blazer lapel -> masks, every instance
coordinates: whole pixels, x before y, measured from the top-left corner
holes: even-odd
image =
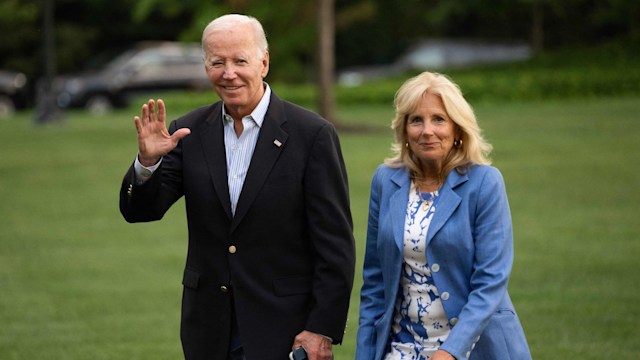
[[[447,179],[441,188],[439,194],[439,198],[433,218],[429,226],[426,242],[427,247],[437,232],[441,229],[451,216],[461,202],[461,198],[453,189],[468,180],[468,176],[458,174],[456,170],[452,170]]]
[[[391,177],[391,181],[399,188],[392,195],[390,199],[390,206],[389,208],[393,230],[394,239],[398,247],[402,252],[404,241],[404,233],[406,213],[406,209],[409,197],[409,193],[411,184],[407,170],[399,170]]]
[[[281,127],[286,121],[283,105],[282,101],[272,93],[269,106],[257,140],[256,145],[238,202],[231,226],[231,231],[233,231],[241,221],[260,190],[286,143],[288,135]]]
[[[215,191],[229,219],[232,220],[231,205],[227,177],[227,170],[224,140],[224,131],[222,119],[222,102],[218,102],[213,106],[209,115],[202,125],[200,131],[195,133],[200,135],[200,139],[205,156],[206,163],[210,173]]]

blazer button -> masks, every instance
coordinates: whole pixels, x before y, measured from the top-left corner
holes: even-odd
[[[221,286],[220,287],[220,291],[223,293],[227,293],[229,292],[229,288],[227,286],[223,285]]]
[[[447,300],[449,299],[449,293],[447,292],[443,292],[440,297],[441,297],[441,299],[446,301]]]
[[[441,269],[440,268],[439,264],[436,263],[431,266],[431,271],[433,272],[437,272]]]
[[[236,246],[232,245],[230,246],[229,246],[228,250],[230,254],[235,254],[237,250]]]

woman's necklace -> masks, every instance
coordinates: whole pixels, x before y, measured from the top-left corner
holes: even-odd
[[[433,202],[433,197],[432,197],[428,200],[424,198],[421,191],[417,187],[417,192],[419,197],[421,201],[422,206],[424,211],[428,211]]]
[[[427,193],[429,194],[429,199],[427,199],[423,196],[423,192],[420,190],[421,186],[420,186],[422,182],[416,182],[416,191],[421,202],[424,211],[428,211],[435,199],[435,194],[431,193]],[[438,184],[436,185],[439,185],[439,181]]]

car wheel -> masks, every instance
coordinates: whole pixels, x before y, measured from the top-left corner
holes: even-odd
[[[15,112],[15,106],[13,102],[9,97],[2,95],[0,95],[0,119],[3,119],[11,117]]]
[[[113,109],[113,105],[110,99],[103,95],[92,95],[88,100],[85,107],[89,112],[95,115],[103,115],[112,111]]]

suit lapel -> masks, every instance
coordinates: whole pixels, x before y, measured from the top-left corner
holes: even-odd
[[[427,247],[434,236],[445,224],[459,205],[461,201],[460,197],[453,189],[468,180],[468,176],[459,174],[453,170],[440,190],[436,211],[429,227],[426,242]],[[398,171],[391,177],[391,181],[396,185],[397,189],[392,195],[390,199],[390,213],[393,229],[394,239],[398,247],[402,252],[404,240],[404,234],[406,211],[411,183],[407,171]]]
[[[452,170],[440,190],[435,213],[429,227],[426,242],[427,247],[435,235],[445,224],[459,205],[461,201],[460,197],[453,189],[459,185],[467,181],[468,177],[465,175],[460,175],[454,170]]]
[[[281,127],[286,120],[282,101],[272,93],[269,106],[257,140],[256,145],[238,202],[231,226],[231,231],[233,231],[241,221],[255,199],[281,152],[284,148],[288,137],[288,135]]]
[[[411,183],[408,174],[407,170],[398,170],[391,178],[391,180],[398,188],[392,195],[390,199],[390,213],[395,243],[402,252],[403,248],[406,211]]]
[[[224,140],[224,131],[222,119],[222,102],[218,102],[213,107],[206,120],[202,123],[200,131],[195,133],[200,135],[200,140],[202,145],[206,163],[210,173],[215,191],[229,219],[232,218],[230,198],[227,177],[227,170]]]

